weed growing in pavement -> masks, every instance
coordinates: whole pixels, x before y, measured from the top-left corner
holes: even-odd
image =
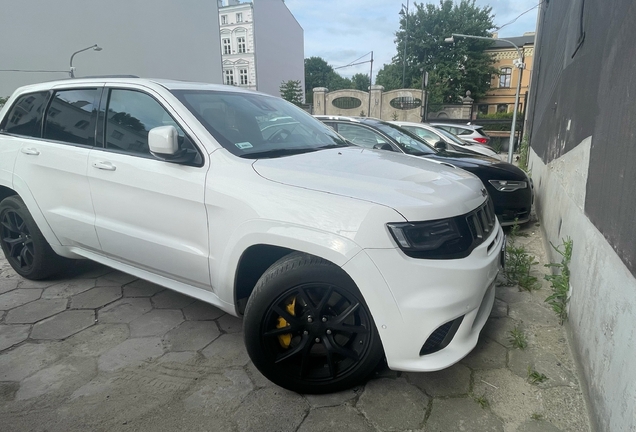
[[[475,401],[480,405],[482,409],[485,409],[489,407],[490,406],[488,400],[483,396],[478,396],[480,397],[475,397]]]
[[[508,333],[510,333],[509,341],[512,347],[517,348],[522,350],[527,347],[527,341],[525,335],[522,330],[516,327]]]
[[[393,121],[397,121],[398,119],[398,115],[396,111],[395,110],[392,114],[392,119]]]
[[[528,382],[532,384],[536,384],[541,383],[547,380],[548,378],[547,376],[542,373],[540,373],[528,366]]]
[[[551,283],[553,293],[544,301],[551,305],[558,317],[561,325],[567,320],[568,316],[567,312],[570,272],[569,266],[571,259],[573,246],[573,242],[569,237],[559,246],[550,245],[562,256],[561,263],[555,263],[545,264],[545,267],[556,268],[559,273],[545,275],[545,279]]]
[[[531,291],[539,288],[540,284],[535,276],[530,274],[533,266],[538,263],[532,255],[527,252],[524,246],[517,244],[517,238],[521,236],[527,236],[527,233],[519,233],[520,227],[515,219],[515,223],[508,235],[508,243],[505,250],[506,256],[506,266],[504,270],[504,275],[509,286],[518,285],[520,290]]]
[[[520,145],[519,152],[520,153],[519,158],[519,168],[526,172],[528,171],[529,146],[529,143],[527,135],[525,135]]]
[[[531,415],[531,419],[536,421],[541,420],[543,419],[543,415],[539,413],[534,413]]]

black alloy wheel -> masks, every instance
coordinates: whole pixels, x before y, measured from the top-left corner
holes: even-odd
[[[18,267],[23,271],[28,272],[32,269],[34,262],[34,244],[29,230],[23,218],[15,210],[7,210],[2,214],[1,225],[1,238],[3,249],[8,252],[6,258],[10,261],[12,265]]]
[[[383,356],[381,345],[372,317],[358,290],[348,276],[338,267],[319,258],[301,254],[293,254],[276,262],[262,277],[246,307],[245,338],[249,354],[257,368],[267,377],[278,385],[302,393],[322,393],[342,390],[360,383],[373,371]],[[287,286],[287,280],[295,280],[293,284]]]

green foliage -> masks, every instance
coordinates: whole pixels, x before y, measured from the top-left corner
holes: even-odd
[[[370,82],[368,74],[357,73],[352,76],[351,80],[352,84],[352,88],[362,91],[367,92],[369,91]]]
[[[0,97],[0,108],[2,108],[7,101],[8,99],[8,97]]]
[[[519,162],[519,167],[523,170],[527,172],[528,170],[529,147],[529,143],[527,135],[523,137],[523,139],[520,146],[519,153],[520,151]]]
[[[355,86],[364,84],[363,80],[364,74],[356,74],[354,77],[358,76],[355,83],[350,79],[342,77],[322,58],[314,56],[304,60],[305,72],[305,89],[306,99],[308,103],[313,103],[313,88],[320,87],[325,87],[332,91],[342,89],[358,88]],[[363,91],[367,91],[368,85],[368,75],[367,77],[367,83]]]
[[[510,336],[508,340],[513,348],[517,348],[522,350],[527,347],[527,341],[525,335],[522,330],[516,327],[509,332]]]
[[[545,267],[553,268],[557,269],[558,273],[554,274],[545,275],[545,279],[551,283],[552,293],[545,301],[550,304],[552,308],[559,318],[561,326],[568,319],[567,308],[569,287],[570,271],[569,267],[572,255],[573,242],[568,236],[558,248],[551,243],[555,251],[561,255],[561,263],[556,263],[546,264]]]
[[[528,382],[532,384],[538,384],[544,382],[549,379],[548,378],[548,377],[542,373],[540,373],[528,366]]]
[[[543,419],[543,415],[539,413],[534,413],[530,416],[532,420],[537,420],[535,421],[541,420]]]
[[[393,121],[397,121],[398,119],[398,115],[396,111],[393,111],[392,115],[392,119]]]
[[[456,38],[455,43],[445,43],[444,39],[456,33],[490,37],[494,26],[492,10],[490,6],[478,7],[474,0],[441,0],[436,4],[415,4],[415,11],[408,14],[408,32],[406,17],[402,16],[400,20],[400,28],[396,34],[397,54],[390,65],[384,65],[378,73],[377,82],[389,90],[402,87],[403,60],[405,43],[407,44],[406,59],[405,88],[418,88],[421,84],[421,67],[429,72],[429,104],[454,103],[470,89],[472,97],[478,100],[489,89],[492,75],[497,73],[492,56],[483,51],[493,42],[473,39],[462,39]]]
[[[525,235],[519,232],[520,226],[515,222],[508,236],[508,243],[505,250],[506,256],[506,266],[504,270],[504,274],[509,285],[518,285],[520,290],[531,291],[539,288],[540,284],[535,276],[531,275],[532,267],[538,263],[532,255],[528,253],[523,245],[517,245],[517,237]]]
[[[490,406],[488,400],[483,396],[479,396],[474,399],[479,405],[480,405],[482,409],[485,409],[489,407]]]
[[[478,119],[507,119],[512,120],[514,112],[495,112],[497,113],[492,113],[486,114],[478,113],[477,116]]]
[[[303,101],[302,99],[303,95],[301,84],[301,80],[289,80],[281,82],[280,91],[281,97],[286,100],[296,105],[301,105]]]
[[[361,117],[365,117],[366,115],[365,111],[363,110],[362,110],[359,115]]]

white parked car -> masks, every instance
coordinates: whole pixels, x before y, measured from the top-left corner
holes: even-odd
[[[244,338],[249,355],[258,369],[272,381],[293,391],[317,393],[336,391],[362,382],[385,355],[390,368],[407,371],[430,371],[445,368],[462,359],[474,346],[491,310],[504,237],[481,181],[463,170],[413,157],[350,146],[334,131],[282,99],[225,86],[128,78],[94,78],[51,82],[17,89],[0,113],[0,244],[11,266],[23,277],[37,280],[54,274],[67,259],[90,259],[204,301],[244,319]]]

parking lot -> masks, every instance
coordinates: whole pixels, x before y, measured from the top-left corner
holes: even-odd
[[[496,303],[476,349],[458,364],[444,371],[429,373],[400,373],[381,368],[365,386],[325,396],[298,395],[280,388],[266,380],[251,363],[243,345],[241,320],[203,303],[91,262],[79,262],[61,278],[39,282],[28,281],[16,275],[2,256],[0,260],[0,422],[3,431],[63,431],[78,430],[109,431],[330,431],[337,430],[360,431],[577,431],[590,430],[587,413],[564,328],[559,325],[555,314],[542,302],[548,294],[547,282],[534,293],[520,292],[517,287],[498,287]],[[539,230],[529,226],[529,237],[520,239],[543,265],[546,258]],[[510,347],[510,331],[516,328],[527,336],[528,347],[523,350]],[[527,377],[532,370],[544,374],[548,379],[533,385]]]

